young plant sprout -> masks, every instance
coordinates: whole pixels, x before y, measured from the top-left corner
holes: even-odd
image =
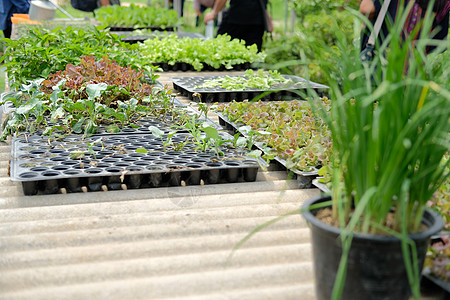
[[[278,71],[274,70],[275,71],[269,70],[268,72],[264,72],[261,68],[256,73],[250,69],[245,72],[243,76],[225,76],[212,79],[204,81],[201,85],[194,87],[197,89],[220,88],[232,91],[237,91],[251,89],[260,89],[264,90],[271,89],[275,87],[281,87],[294,84],[293,80],[284,78]]]
[[[158,128],[154,126],[149,126],[148,128],[152,133],[155,136],[161,139],[161,143],[162,141],[164,151],[166,151],[169,146],[173,145],[172,137],[178,132],[176,131],[172,131],[168,133],[166,139],[164,139],[164,132],[163,132]]]
[[[96,159],[96,155],[94,149],[92,148],[98,144],[102,145],[101,146],[101,150],[104,150],[103,138],[98,138],[92,142],[88,142],[87,145],[88,146],[86,151],[78,150],[80,151],[72,151],[70,154],[71,158],[74,159],[80,159],[84,157],[89,154],[89,155],[93,155],[94,159]]]
[[[218,130],[208,125],[204,124],[204,126],[200,129],[207,135],[204,139],[204,145],[206,146],[210,144],[212,144],[215,152],[218,157],[224,155],[224,154],[221,148],[226,142],[229,142],[229,140],[224,140],[218,131]]]
[[[260,130],[256,130],[252,129],[252,127],[248,125],[244,126],[240,126],[238,130],[248,137],[247,140],[249,150],[250,149],[252,149],[254,145],[257,141],[259,136],[266,135],[270,135],[270,133],[266,131]]]

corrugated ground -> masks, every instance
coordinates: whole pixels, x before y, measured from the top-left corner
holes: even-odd
[[[317,189],[299,190],[295,182],[288,182],[284,171],[259,172],[257,182],[213,185],[38,196],[23,196],[21,185],[10,181],[7,172],[10,147],[6,144],[0,144],[0,299],[238,299],[315,299],[314,292],[309,232],[303,219],[298,215],[289,217],[255,235],[229,259],[232,247],[256,226],[279,215],[298,208],[306,200],[319,193]],[[171,74],[165,74],[160,82],[166,83]]]

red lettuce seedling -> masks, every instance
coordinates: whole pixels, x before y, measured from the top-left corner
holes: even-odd
[[[50,74],[48,79],[44,80],[41,84],[41,90],[47,94],[52,94],[54,90],[53,88],[62,82],[60,88],[75,101],[87,98],[86,86],[93,84],[105,83],[109,86],[98,99],[99,102],[108,106],[116,107],[119,100],[122,101],[130,99],[132,95],[139,100],[151,94],[152,86],[142,82],[141,80],[144,76],[142,71],[137,71],[129,67],[122,67],[114,61],[105,56],[101,60],[96,61],[94,56],[89,55],[82,58],[79,65],[68,64],[64,71],[59,71],[53,74]]]

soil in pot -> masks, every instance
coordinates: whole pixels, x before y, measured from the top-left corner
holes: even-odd
[[[341,299],[377,299],[396,300],[409,299],[411,291],[404,263],[400,240],[392,236],[363,234],[355,233],[353,237],[352,244],[348,258],[346,279]],[[303,207],[303,215],[310,225],[314,260],[317,300],[330,300],[342,254],[342,248],[339,228],[323,223],[315,217],[318,211],[308,209],[313,204],[331,200],[330,196],[308,200]],[[443,225],[442,218],[432,211],[427,210],[424,215],[423,222],[428,228],[424,231],[408,236],[414,241],[418,253],[417,258],[420,270],[422,269],[429,240],[431,236],[441,230]]]

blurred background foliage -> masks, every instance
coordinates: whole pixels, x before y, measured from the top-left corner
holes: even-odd
[[[337,38],[337,34],[344,34],[348,42],[356,46],[359,45],[359,39],[361,23],[348,9],[358,10],[360,0],[286,0],[269,0],[269,10],[273,18],[274,30],[271,38],[266,37],[263,47],[267,54],[265,68],[278,70],[282,73],[304,77],[320,83],[326,84],[329,77],[334,78],[339,75],[339,70],[334,69],[335,62],[341,55],[335,45]],[[205,33],[205,27],[202,21],[199,26],[195,26],[196,15],[193,6],[193,0],[185,0],[183,23],[179,31]],[[70,0],[58,0],[57,2],[72,15],[77,18],[93,18],[94,14],[77,10],[71,7]],[[446,62],[450,59],[449,50],[441,54],[434,55],[434,70],[439,73],[445,73]],[[130,3],[165,7],[165,0],[138,0],[132,1],[122,0],[123,5]],[[440,80],[450,83],[450,73],[448,77],[443,76]],[[324,45],[332,46],[332,51],[325,51]],[[67,17],[58,11],[56,17],[61,18]],[[308,63],[299,64],[300,57]],[[3,79],[0,75],[0,87],[3,85]],[[0,53],[3,50],[0,44]],[[286,13],[286,4],[288,9]],[[328,70],[326,74],[324,70]]]

